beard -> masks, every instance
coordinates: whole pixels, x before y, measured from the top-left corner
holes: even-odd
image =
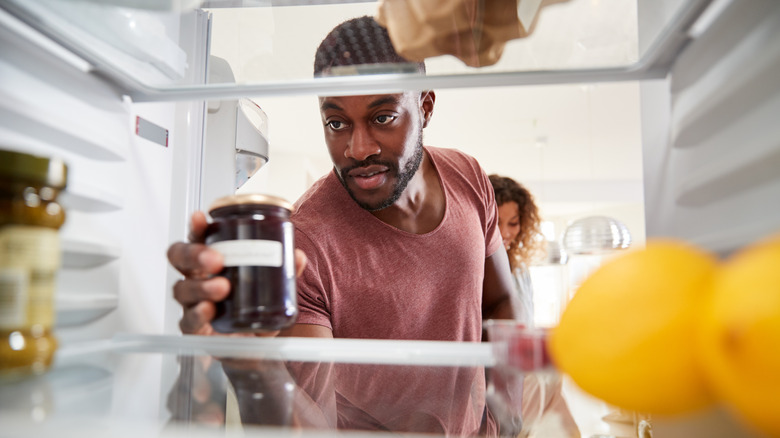
[[[370,212],[378,211],[386,208],[394,204],[400,197],[406,188],[408,184],[419,168],[423,157],[422,130],[420,130],[416,147],[413,155],[401,171],[395,163],[370,158],[357,163],[355,165],[342,169],[337,175],[339,180],[353,200],[362,208]],[[371,204],[358,200],[354,193],[346,183],[348,172],[355,168],[368,166],[376,164],[388,167],[388,173],[395,173],[397,176],[396,182],[390,195],[386,198],[376,203]]]

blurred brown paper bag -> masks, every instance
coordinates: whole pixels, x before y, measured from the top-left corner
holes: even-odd
[[[421,61],[426,58],[447,54],[455,56],[469,66],[478,67],[495,64],[501,57],[506,41],[527,36],[531,32],[523,27],[523,23],[530,25],[537,14],[542,0],[380,0],[376,19],[379,24],[386,27],[397,52],[411,61]],[[524,17],[518,18],[518,9]]]

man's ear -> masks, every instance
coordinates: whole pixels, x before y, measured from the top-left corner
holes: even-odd
[[[432,116],[435,102],[435,95],[434,91],[431,90],[427,91],[423,91],[421,94],[421,106],[423,113],[423,128],[427,127],[428,124]]]

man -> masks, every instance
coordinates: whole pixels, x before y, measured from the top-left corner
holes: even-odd
[[[480,342],[483,319],[514,319],[518,312],[506,251],[502,247],[492,186],[475,159],[457,151],[422,146],[422,132],[433,115],[436,94],[432,91],[409,91],[395,94],[319,97],[319,102],[326,143],[335,168],[316,183],[297,201],[292,220],[296,228],[296,245],[306,257],[299,255],[298,305],[301,312],[295,325],[281,334],[289,336],[458,341]],[[358,379],[349,374],[358,370],[341,366],[335,374],[340,427],[363,429],[371,428],[464,435],[475,434],[486,425],[484,372],[477,369],[426,370],[421,373],[391,367]],[[169,261],[187,277],[174,287],[175,298],[185,307],[181,325],[183,333],[210,334],[215,302],[228,295],[229,283],[220,277],[208,277],[221,271],[221,256],[199,244],[173,244],[169,252]],[[322,41],[315,59],[315,75],[334,75],[347,66],[407,62],[393,51],[387,32],[368,16],[342,23]],[[197,213],[193,218],[193,241],[201,241],[206,218]],[[416,65],[424,73],[424,64]]]

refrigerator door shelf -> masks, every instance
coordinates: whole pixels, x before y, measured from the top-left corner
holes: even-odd
[[[151,83],[163,84],[180,79],[185,76],[187,67],[186,56],[183,50],[168,35],[168,26],[172,26],[173,22],[167,20],[169,14],[157,13],[153,11],[134,8],[123,5],[108,5],[97,2],[66,2],[47,0],[38,0],[34,2],[10,2],[9,7],[22,7],[51,32],[61,35],[66,35],[71,45],[81,47],[88,51],[103,64],[111,65],[128,72]]]
[[[117,308],[119,302],[118,297],[114,294],[67,294],[61,293],[56,296],[55,302],[56,312],[56,327],[60,328],[65,327],[81,326],[97,320],[111,312]]]
[[[67,363],[53,367],[47,374],[3,385],[0,400],[0,410],[6,413],[13,412],[16,420],[31,420],[32,424],[44,422],[53,416],[66,417],[70,415],[81,416],[85,412],[104,415],[110,412],[112,392],[112,372],[106,368],[87,363]]]
[[[26,132],[26,136],[15,140],[9,139],[4,140],[5,148],[17,144],[42,143],[55,144],[63,150],[91,159],[109,162],[124,162],[130,140],[129,136],[118,136],[117,130],[109,131],[113,121],[104,123],[105,114],[90,113],[88,108],[82,108],[83,112],[77,118],[57,110],[58,106],[70,98],[69,94],[33,77],[0,59],[0,76],[6,82],[14,86],[0,88],[0,126],[6,126],[18,132]],[[32,100],[42,104],[33,106],[27,103]],[[93,97],[87,94],[82,96],[85,99]],[[121,111],[121,104],[114,110]]]
[[[67,238],[62,238],[62,267],[68,269],[85,269],[97,267],[118,259],[122,252],[118,246],[104,243],[84,240],[79,240]]]
[[[98,213],[116,211],[123,209],[123,201],[120,196],[94,184],[82,182],[77,180],[69,182],[67,189],[60,196],[61,203],[66,211],[75,210],[93,213]]]
[[[236,130],[235,134],[236,156],[236,173],[235,188],[238,189],[262,167],[269,159],[268,126],[268,120],[267,116],[260,106],[248,99],[239,99],[236,114]]]

